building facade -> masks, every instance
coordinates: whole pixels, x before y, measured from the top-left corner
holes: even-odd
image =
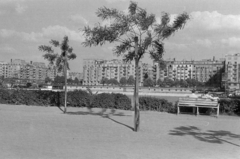
[[[225,55],[225,60],[226,58],[225,65],[225,77],[226,79],[225,84],[227,89],[240,89],[240,53],[235,53],[237,54],[229,54]]]
[[[62,75],[62,73],[57,73],[57,72],[56,68],[50,68],[46,67],[45,63],[41,62],[34,62],[30,61],[30,63],[27,63],[26,61],[19,59],[11,59],[11,61],[9,62],[0,61],[0,76],[2,76],[5,78],[15,78],[19,80],[19,81],[30,82],[44,82],[44,81],[46,77],[50,77],[53,81],[57,75]]]
[[[114,60],[106,60],[88,59],[84,59],[83,62],[83,85],[100,85],[103,78],[111,79],[115,79],[119,82],[121,78],[125,77],[127,79],[131,76],[133,76],[135,79],[135,72],[136,74],[135,68],[135,64],[129,62],[125,62],[122,60],[112,59]],[[139,76],[139,82],[141,86],[143,82],[143,77],[144,67],[142,63],[140,61],[138,70]]]
[[[165,61],[165,66],[166,67],[162,68],[156,66],[156,78],[157,80],[159,76],[159,79],[163,80],[167,77],[173,80],[179,80],[194,79],[200,82],[204,82],[204,83],[208,82],[217,83],[215,82],[221,83],[222,74],[224,71],[224,61],[222,60],[218,60],[212,59],[214,60],[190,61],[179,61],[171,60]]]

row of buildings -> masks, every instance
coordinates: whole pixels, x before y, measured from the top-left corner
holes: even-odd
[[[216,60],[215,58],[211,59],[201,60],[197,61],[193,60],[189,61],[184,60],[182,61],[177,61],[174,59],[170,60],[166,60],[163,66],[156,62],[151,65],[146,63],[140,62],[137,72],[134,63],[126,62],[119,60],[83,59],[83,73],[75,72],[68,72],[68,78],[75,79],[83,80],[83,85],[100,85],[103,78],[114,79],[118,81],[123,77],[127,78],[127,79],[131,76],[135,77],[136,72],[139,73],[139,84],[142,85],[146,74],[153,80],[156,81],[160,78],[162,80],[167,77],[173,80],[179,80],[194,79],[200,82],[209,82],[213,84],[219,84],[219,86],[231,89],[240,89],[240,53],[234,54],[227,54],[224,58]],[[22,79],[33,82],[43,82],[47,76],[48,77],[53,80],[58,74],[61,77],[62,73],[58,73],[56,69],[47,67],[45,63],[39,62],[27,62],[23,60],[19,59],[13,59],[9,62],[0,61],[0,76],[3,76],[5,78],[13,78]]]
[[[15,78],[20,80],[24,80],[28,82],[36,82],[36,83],[40,82],[44,82],[47,76],[48,77],[53,80],[58,74],[58,76],[62,76],[63,74],[62,72],[58,72],[55,68],[50,68],[45,65],[45,63],[41,62],[34,62],[30,61],[29,63],[24,60],[18,59],[11,59],[11,61],[10,62],[0,61],[0,76],[2,76],[5,78]],[[68,72],[68,78],[72,78],[73,79],[78,78],[80,81],[82,78],[82,74],[77,72]]]
[[[212,84],[216,84],[221,87],[232,89],[240,89],[240,54],[228,54],[224,58],[216,60],[214,56],[213,59],[200,60],[198,61],[193,60],[189,61],[177,61],[174,59],[170,60],[166,60],[163,66],[158,63],[154,63],[151,65],[146,63],[140,62],[137,72],[135,69],[135,63],[128,63],[121,60],[116,60],[86,59],[83,60],[83,85],[97,85],[101,84],[101,79],[106,78],[110,79],[114,78],[119,81],[123,77],[127,78],[127,79],[131,76],[135,77],[135,73],[138,72],[139,74],[139,84],[143,86],[144,77],[146,73],[152,80],[156,81],[160,78],[162,80],[167,77],[173,80],[179,80],[194,79],[200,82],[208,83]]]

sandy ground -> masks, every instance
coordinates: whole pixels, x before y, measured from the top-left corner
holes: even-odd
[[[132,131],[133,121],[133,112],[119,110],[113,111],[109,110],[93,109],[90,111],[85,108],[68,108],[68,114],[64,114],[56,107],[17,106],[7,105],[0,105],[0,158],[3,159],[96,159],[240,159],[240,117],[221,116],[217,118],[209,116],[197,116],[182,114],[178,115],[155,112],[141,112],[141,130],[137,132]]]

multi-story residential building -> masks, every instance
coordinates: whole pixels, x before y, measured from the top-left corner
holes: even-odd
[[[6,76],[7,72],[7,64],[9,63],[2,61],[0,61],[0,76],[6,77],[7,75]]]
[[[11,59],[11,61],[9,62],[0,62],[0,76],[4,76],[4,78],[16,78],[20,80],[23,80],[31,82],[42,82],[44,81],[46,77],[50,77],[53,81],[58,74],[60,76],[64,74],[62,72],[58,73],[55,67],[51,68],[46,67],[45,63],[39,62],[32,62],[28,63],[23,60],[19,59]]]
[[[237,54],[229,54],[225,55],[226,60],[225,63],[225,67],[226,83],[226,88],[231,89],[239,89],[240,87],[240,53],[235,53]]]
[[[104,60],[88,59],[84,59],[83,72],[83,84],[86,85],[99,85],[101,81],[104,78],[111,79],[115,78],[118,82],[123,77],[125,77],[127,79],[131,76],[133,76],[135,79],[135,64],[129,63],[122,60],[115,60],[117,59],[111,60]],[[140,76],[139,77],[139,83],[142,84],[143,82],[143,75],[142,77],[143,71],[143,66],[141,62],[139,64],[139,68],[138,72]]]
[[[179,80],[184,79],[182,80],[191,79],[195,79],[200,82],[217,82],[221,81],[224,65],[224,61],[220,60],[215,60],[215,57],[213,60],[195,61],[177,61],[173,60],[169,61],[166,61],[166,66],[164,69],[160,69],[159,72],[159,77],[162,81],[165,77],[167,77],[174,80],[178,79]]]
[[[20,80],[21,79],[26,79],[28,81],[34,82],[38,82],[42,81],[43,82],[47,76],[47,68],[44,63],[34,62],[35,63],[31,62],[28,64],[24,65],[24,67],[22,67],[20,72],[21,72]]]
[[[98,85],[100,82],[103,76],[101,70],[103,69],[99,66],[101,66],[101,64],[105,62],[105,60],[93,59],[84,59],[83,62],[83,84],[86,85]]]

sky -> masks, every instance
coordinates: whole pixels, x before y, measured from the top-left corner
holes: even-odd
[[[69,38],[69,45],[73,47],[73,51],[77,56],[76,60],[70,61],[70,69],[74,72],[82,72],[83,63],[83,59],[104,59],[108,60],[112,59],[121,58],[115,56],[112,51],[114,44],[108,44],[101,46],[84,47],[82,44],[84,37],[82,33],[84,26],[93,26],[98,23],[103,24],[102,20],[95,15],[98,8],[105,6],[109,8],[115,8],[122,11],[126,11],[130,3],[130,0],[0,0],[0,61],[10,61],[10,59],[22,59],[27,61],[42,62],[48,63],[43,57],[43,53],[38,50],[39,45],[49,45],[49,41],[52,39],[61,41],[66,34]],[[216,59],[224,58],[225,54],[240,53],[240,0],[135,0],[139,7],[146,9],[148,13],[153,13],[158,19],[164,11],[174,16],[181,13],[186,12],[190,15],[190,19],[187,23],[184,29],[177,32],[172,36],[164,41],[165,47],[164,59],[173,58],[177,60],[191,60],[212,59],[214,55]],[[146,54],[142,62],[153,63]]]

